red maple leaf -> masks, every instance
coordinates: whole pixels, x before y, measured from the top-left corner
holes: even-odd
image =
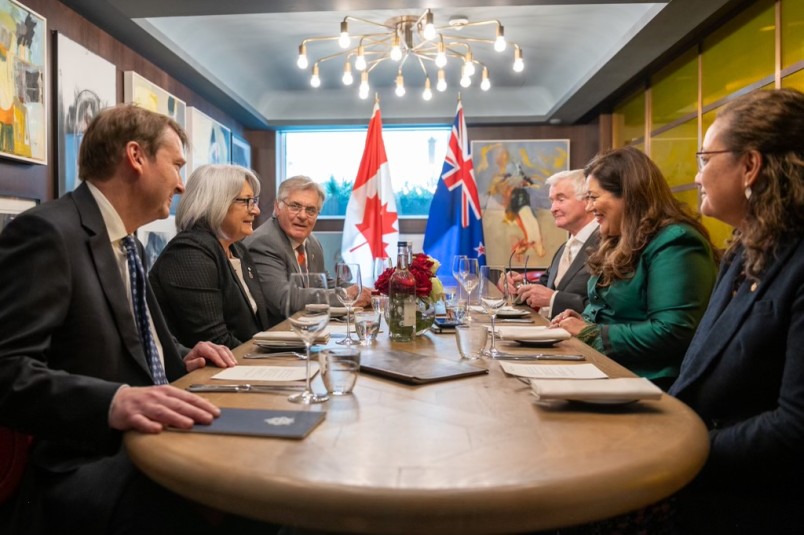
[[[388,203],[383,204],[378,195],[367,198],[364,208],[363,221],[356,227],[366,239],[372,253],[372,257],[375,258],[386,256],[386,248],[388,244],[383,241],[383,235],[389,233],[395,232],[396,228],[394,226],[398,219],[398,213],[387,211]]]

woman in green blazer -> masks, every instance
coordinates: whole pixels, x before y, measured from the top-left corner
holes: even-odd
[[[553,325],[560,326],[639,375],[652,380],[666,390],[678,375],[680,364],[709,300],[716,276],[716,253],[706,230],[680,201],[674,198],[659,168],[642,152],[632,146],[608,152],[593,159],[585,169],[587,180],[587,209],[593,213],[600,225],[601,240],[599,248],[589,257],[587,265],[592,276],[588,282],[589,302],[582,315],[568,310],[553,319]]]

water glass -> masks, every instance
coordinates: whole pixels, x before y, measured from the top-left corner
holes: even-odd
[[[361,345],[366,346],[371,346],[375,341],[380,329],[380,312],[374,308],[369,310],[356,311],[354,320],[356,332]]]
[[[322,380],[328,393],[334,396],[339,396],[351,394],[357,379],[360,365],[360,350],[354,346],[345,348],[325,349],[318,353]]]
[[[488,334],[488,328],[484,325],[476,324],[470,325],[458,325],[455,329],[456,340],[459,352],[464,359],[475,359],[480,358],[485,347]]]

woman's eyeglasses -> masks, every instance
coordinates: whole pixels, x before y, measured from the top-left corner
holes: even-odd
[[[699,172],[703,169],[710,159],[705,156],[727,153],[736,152],[732,150],[715,150],[713,151],[702,151],[696,152],[697,168]]]
[[[256,196],[254,197],[235,198],[233,202],[244,205],[249,211],[258,205],[260,196]]]

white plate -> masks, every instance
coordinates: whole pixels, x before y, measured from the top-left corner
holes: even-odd
[[[306,347],[302,341],[254,341],[254,344],[259,347],[265,349],[280,349],[284,350],[297,349],[303,349]]]
[[[606,400],[590,399],[584,399],[568,399],[567,400],[575,403],[579,403],[597,405],[624,405],[634,403],[640,400],[631,398],[627,399],[610,399]]]
[[[564,340],[563,338],[558,338],[554,339],[532,340],[511,340],[523,346],[528,347],[550,347]]]
[[[497,317],[501,318],[508,317],[519,317],[530,316],[530,311],[525,310],[503,307],[497,313]]]

